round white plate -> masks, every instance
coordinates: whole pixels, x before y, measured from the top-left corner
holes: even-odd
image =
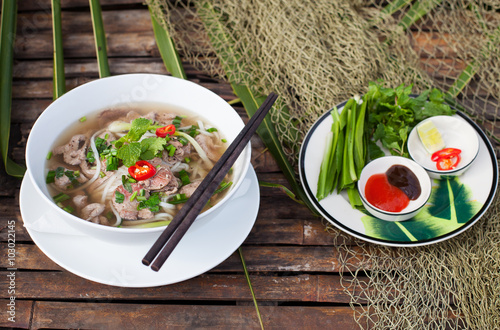
[[[108,243],[85,235],[68,226],[64,226],[66,233],[48,233],[30,229],[28,226],[44,216],[56,225],[62,221],[56,217],[47,217],[51,208],[37,196],[29,175],[25,176],[21,185],[20,200],[21,215],[28,231],[36,245],[52,260],[63,268],[86,279],[104,284],[123,287],[151,287],[172,284],[189,279],[208,271],[227,259],[243,242],[250,232],[255,222],[259,207],[260,192],[255,172],[251,165],[241,185],[224,207],[204,218],[195,221],[158,273],[140,262],[155,241],[149,241],[128,246]]]
[[[299,172],[301,182],[310,201],[322,216],[335,226],[344,231],[358,238],[377,244],[402,247],[427,245],[446,240],[459,234],[471,227],[484,213],[490,205],[496,192],[498,177],[498,171],[495,153],[484,132],[470,119],[462,113],[457,111],[456,117],[465,120],[474,128],[480,137],[480,151],[476,160],[467,172],[453,180],[434,180],[431,198],[422,211],[410,220],[390,222],[372,217],[366,212],[352,208],[344,191],[340,195],[335,192],[320,201],[316,198],[317,182],[326,142],[326,135],[330,131],[333,120],[329,110],[318,119],[308,132],[301,147],[299,159]],[[337,106],[340,111],[344,107],[345,102]],[[454,201],[449,203],[450,197]]]

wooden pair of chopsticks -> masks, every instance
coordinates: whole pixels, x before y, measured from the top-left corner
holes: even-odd
[[[277,98],[276,94],[270,93],[259,109],[249,121],[207,175],[199,186],[162,233],[143,259],[142,263],[147,266],[151,264],[151,268],[155,271],[159,271],[162,266],[194,221],[215,191],[219,186],[225,176],[248,143],[250,139],[264,118],[271,108]]]

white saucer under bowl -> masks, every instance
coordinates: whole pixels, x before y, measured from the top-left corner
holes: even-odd
[[[241,185],[225,206],[206,217],[195,221],[161,269],[157,272],[142,264],[141,260],[155,241],[145,241],[133,245],[113,244],[88,236],[65,224],[50,212],[52,208],[38,196],[29,175],[25,176],[21,185],[20,200],[21,214],[27,230],[34,242],[50,259],[63,268],[83,278],[103,284],[124,287],[152,287],[176,283],[192,278],[208,271],[227,259],[243,242],[250,232],[255,222],[259,208],[260,192],[255,172],[251,165]],[[44,232],[42,227],[36,225],[50,222],[51,228],[59,228],[57,232]]]

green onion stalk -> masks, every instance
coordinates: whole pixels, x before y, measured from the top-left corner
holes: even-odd
[[[13,0],[4,0],[2,4],[0,34],[0,151],[6,173],[9,175],[20,178],[24,176],[26,169],[12,160],[8,155],[9,140],[10,136],[12,97],[13,62],[14,54],[14,44],[16,28],[17,14],[17,1]]]

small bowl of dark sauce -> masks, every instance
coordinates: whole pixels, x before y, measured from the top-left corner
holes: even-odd
[[[358,190],[363,204],[367,211],[374,216],[380,219],[390,221],[401,221],[410,219],[414,216],[422,209],[429,199],[431,191],[431,180],[424,168],[412,160],[407,158],[395,156],[386,156],[374,160],[370,162],[363,168],[358,184]]]

